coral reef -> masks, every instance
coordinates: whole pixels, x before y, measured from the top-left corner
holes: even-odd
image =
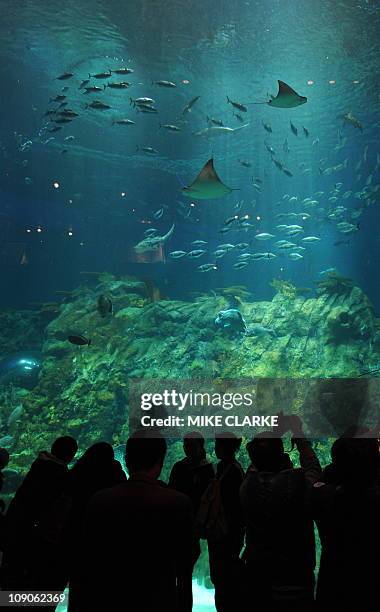
[[[82,449],[101,437],[117,445],[124,442],[128,432],[128,395],[129,379],[142,377],[179,379],[210,378],[232,379],[256,377],[308,378],[332,376],[341,377],[355,376],[380,363],[380,327],[369,301],[360,289],[339,278],[328,279],[316,297],[303,295],[289,283],[277,280],[272,285],[278,290],[271,301],[245,301],[249,294],[244,287],[236,287],[201,296],[194,301],[157,300],[144,282],[130,277],[116,278],[109,274],[88,274],[86,284],[66,295],[58,307],[40,311],[0,313],[0,324],[3,331],[0,347],[0,357],[14,350],[41,349],[43,358],[38,384],[30,390],[0,386],[0,437],[5,438],[12,453],[11,468],[24,471],[39,449],[49,446],[53,438],[65,431],[76,436]],[[225,307],[228,296],[239,297],[239,308],[248,325],[257,324],[274,330],[274,334],[231,339],[216,328],[214,322],[217,312]],[[103,318],[96,309],[99,294],[106,294],[113,302],[114,314]],[[91,346],[80,347],[70,344],[66,338],[71,334],[81,334],[91,339]],[[20,404],[23,410],[9,422],[9,417]]]

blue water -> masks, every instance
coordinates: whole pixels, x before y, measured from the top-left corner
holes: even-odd
[[[11,3],[2,0],[0,77],[6,94],[0,99],[2,159],[0,225],[2,283],[1,305],[18,307],[54,299],[56,290],[71,290],[83,281],[82,271],[105,271],[151,278],[171,297],[187,297],[191,291],[203,291],[222,286],[246,284],[258,300],[274,295],[269,283],[275,277],[288,279],[300,286],[312,287],[321,270],[332,267],[355,280],[378,306],[380,295],[376,280],[378,268],[378,192],[372,192],[379,179],[376,163],[379,119],[377,84],[379,2],[354,1],[307,3],[302,1],[232,2],[171,2],[162,7],[155,2],[132,2],[121,9],[119,3],[88,0],[60,2]],[[254,233],[269,232],[283,238],[273,227],[282,221],[274,217],[280,212],[303,211],[302,199],[323,191],[304,226],[304,234],[319,237],[320,243],[308,246],[303,259],[293,261],[279,255],[270,242],[257,243]],[[188,219],[181,216],[179,203],[191,204],[181,193],[181,184],[189,184],[212,155],[222,182],[239,190],[221,199],[195,202]],[[218,270],[203,275],[196,267],[214,260],[212,253],[219,243],[252,242],[252,251],[274,251],[278,258],[235,270],[236,252],[218,260]],[[154,226],[163,234],[175,221],[175,231],[160,263],[136,263],[131,253],[147,228]],[[125,66],[135,71],[127,76],[113,75],[111,81],[128,80],[132,85],[126,92],[107,88],[104,93],[84,95],[78,86],[90,74]],[[192,134],[207,127],[207,116],[215,117],[231,128],[240,126],[225,96],[249,105],[243,119],[249,126],[238,133],[203,139]],[[309,99],[305,105],[289,110],[249,104],[276,94],[278,78]],[[372,174],[370,203],[361,214],[359,229],[348,236],[337,231],[337,222],[349,220],[352,211],[364,202],[353,195],[342,201],[344,191],[361,192]],[[67,96],[68,106],[80,115],[56,133],[48,132],[53,124],[43,114],[58,105],[48,102],[58,94]],[[247,232],[219,234],[224,220],[233,214],[241,201],[241,214],[248,214],[255,227]],[[169,251],[191,249],[191,240],[206,239],[208,252],[198,260],[170,260]],[[155,99],[159,115],[138,114],[129,103],[129,97],[149,96]],[[336,204],[347,208],[339,221],[325,220],[332,207],[328,200],[336,183],[342,183]],[[290,178],[275,166],[264,144],[268,143],[293,174]],[[337,118],[350,111],[362,122],[363,132]],[[102,112],[84,107],[97,98],[113,107]],[[182,108],[195,96],[200,98],[182,124]],[[161,79],[175,81],[176,89],[161,88],[151,82]],[[159,123],[179,124],[182,131],[175,134],[159,127]],[[131,118],[137,125],[113,126],[112,119]],[[135,149],[147,145],[159,151],[153,157]],[[328,175],[319,172],[344,163],[347,167]],[[263,181],[260,193],[253,188],[252,176]],[[298,198],[295,204],[284,205],[283,194]],[[56,77],[67,71],[75,76],[60,82]],[[152,214],[164,206],[164,215],[157,222]],[[297,137],[290,131],[289,120],[299,129]],[[239,164],[238,159],[250,160],[250,169]],[[341,239],[349,239],[349,245],[333,246]],[[272,134],[265,132],[263,122],[271,126]],[[90,84],[103,85],[105,81],[93,79]],[[285,138],[291,152],[282,151]],[[354,170],[365,154],[361,169]]]

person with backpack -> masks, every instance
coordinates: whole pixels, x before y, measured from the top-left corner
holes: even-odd
[[[309,504],[312,485],[320,479],[322,471],[317,457],[311,445],[305,438],[299,417],[295,416],[278,418],[281,432],[266,431],[255,436],[247,445],[248,454],[252,462],[240,491],[246,526],[246,546],[244,554],[246,589],[245,588],[246,604],[259,609],[269,609],[276,612],[287,610],[307,612],[313,609],[314,601],[314,579],[315,557],[314,527]],[[294,469],[290,459],[284,451],[281,435],[289,429],[293,432],[292,439],[298,450],[301,468]]]
[[[202,497],[197,516],[197,523],[200,536],[207,540],[208,545],[211,580],[215,588],[215,604],[217,612],[236,612],[240,607],[240,602],[242,582],[240,555],[244,540],[244,528],[242,511],[239,495],[240,488],[244,478],[243,469],[236,459],[236,454],[241,444],[241,438],[237,438],[232,432],[216,434],[215,443],[215,453],[219,461],[217,465],[215,478],[210,484]]]

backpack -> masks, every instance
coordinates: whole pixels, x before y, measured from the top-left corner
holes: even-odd
[[[230,464],[218,479],[216,476],[206,489],[201,498],[200,505],[196,517],[196,529],[198,536],[211,542],[218,542],[224,538],[228,533],[228,524],[222,501],[221,492],[221,483],[224,477],[229,471],[232,464]]]

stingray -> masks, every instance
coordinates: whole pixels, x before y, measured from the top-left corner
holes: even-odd
[[[222,183],[214,168],[213,160],[211,157],[204,166],[194,181],[188,186],[183,187],[182,194],[193,199],[210,199],[222,197],[232,192],[233,190]]]
[[[307,97],[300,96],[297,92],[284,82],[278,79],[279,89],[276,97],[271,95],[269,100],[264,103],[270,106],[278,108],[291,108],[299,106],[307,102]]]

